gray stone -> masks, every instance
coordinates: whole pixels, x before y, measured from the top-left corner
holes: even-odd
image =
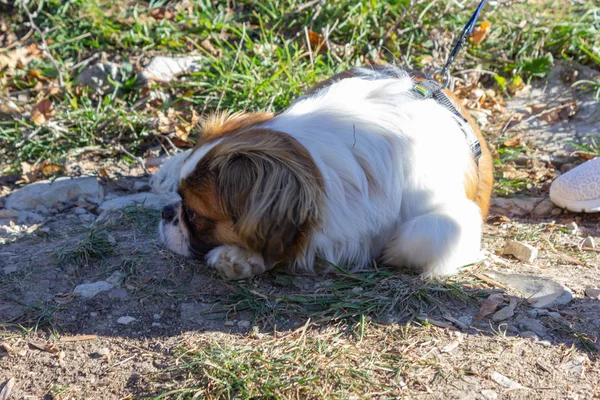
[[[585,289],[585,292],[586,296],[593,299],[600,300],[600,289],[598,288],[593,288],[589,287]]]
[[[156,313],[154,314],[153,315],[153,319],[155,320],[159,320],[161,319],[161,315]]]
[[[111,275],[111,276],[106,279],[106,281],[116,287],[119,287],[124,278],[128,275],[120,271],[114,271]]]
[[[509,198],[493,197],[491,203],[493,207],[501,208],[514,215],[518,215],[522,216],[527,215],[532,213],[538,203],[543,200],[540,198]]]
[[[119,300],[124,300],[128,298],[128,293],[126,289],[124,288],[116,288],[108,292],[108,297],[112,299]]]
[[[18,219],[20,215],[20,214],[17,210],[9,209],[0,209],[0,219]]]
[[[58,203],[66,203],[77,198],[82,195],[98,197],[103,197],[103,190],[95,177],[85,177],[73,178],[63,177],[52,181],[39,181],[23,187],[14,192],[7,198],[5,208],[15,210],[32,210],[41,205],[50,208],[56,207]]]
[[[549,198],[546,198],[536,205],[533,211],[533,216],[538,217],[551,217],[551,213],[554,208],[554,205]]]
[[[535,340],[539,339],[538,335],[535,332],[531,331],[524,331],[520,333],[521,337]]]
[[[547,333],[547,329],[539,320],[521,316],[517,318],[516,323],[521,327],[527,331],[531,331],[535,332],[538,336],[543,336]],[[523,334],[525,332],[522,332],[522,336]]]
[[[235,322],[231,320],[229,320],[224,322],[224,326],[231,327],[233,327],[235,324]]]
[[[481,390],[481,393],[484,398],[488,400],[494,400],[498,398],[498,394],[495,392],[491,390]]]
[[[19,270],[17,264],[11,264],[13,265],[8,265],[3,267],[3,273],[6,275],[16,272]]]
[[[34,212],[25,211],[21,211],[19,214],[19,219],[18,217],[17,223],[21,224],[32,223],[41,223],[45,221],[45,218],[38,214]]]
[[[529,275],[503,273],[496,271],[489,271],[484,274],[520,292],[530,303],[534,307],[547,307],[551,305],[561,305],[568,304],[573,298],[572,294],[569,289],[554,281],[547,278]]]
[[[92,214],[86,213],[88,214],[84,214],[78,215],[78,219],[82,222],[86,224],[90,224],[92,223],[96,220],[96,216]]]
[[[74,210],[75,214],[81,215],[82,214],[86,214],[89,212],[84,208],[80,207],[76,207]]]
[[[162,327],[162,324],[158,322],[154,322],[150,325],[153,327]]]
[[[35,208],[35,210],[36,212],[43,215],[48,215],[50,212],[50,210],[45,206],[41,204]]]
[[[573,221],[571,222],[569,222],[566,226],[567,231],[572,234],[576,234],[579,229],[577,224]]]
[[[129,316],[124,316],[119,318],[118,318],[116,322],[120,324],[126,325],[138,320],[136,318]]]
[[[104,202],[98,207],[98,212],[102,213],[98,216],[100,220],[104,219],[108,212],[129,206],[135,206],[133,205],[156,208],[161,208],[177,199],[177,195],[172,194],[139,193],[130,195],[118,197]]]
[[[154,80],[164,82],[169,82],[179,76],[195,72],[200,70],[198,63],[203,58],[199,56],[179,57],[170,57],[158,56],[153,58],[140,74],[143,80]]]
[[[506,243],[504,250],[504,254],[512,255],[521,261],[531,263],[537,258],[538,253],[538,249],[528,244],[511,240]]]
[[[106,358],[110,357],[110,350],[107,348],[100,348],[97,352],[98,355]]]
[[[492,320],[496,322],[499,322],[507,319],[513,316],[514,314],[514,308],[510,306],[507,306],[499,310],[492,316]]]
[[[458,318],[457,319],[459,322],[467,326],[471,326],[473,322],[473,317],[465,315]]]
[[[590,236],[587,236],[584,240],[582,246],[582,247],[591,248],[595,248],[596,246],[596,244],[594,238]]]
[[[238,327],[246,329],[250,327],[250,321],[246,320],[241,320],[237,323]]]
[[[119,68],[117,64],[108,62],[104,63],[98,63],[91,66],[86,69],[75,78],[75,83],[80,86],[89,88],[90,91],[99,92],[103,94],[110,90],[113,90],[113,85],[110,80],[114,82],[118,81],[118,74]]]
[[[81,296],[85,298],[92,298],[101,292],[108,291],[114,288],[114,286],[108,282],[104,281],[99,281],[93,283],[87,284],[83,284],[79,285],[74,289],[74,293]]]
[[[585,363],[586,357],[584,356],[577,356],[569,360],[562,365],[561,364],[561,368],[569,372],[574,375],[581,376],[584,374],[585,370],[584,361]]]
[[[508,325],[505,327],[505,331],[509,333],[515,334],[519,334],[520,332],[517,327],[510,325]]]
[[[559,319],[561,318],[561,314],[557,312],[548,312],[548,316],[551,318],[555,319]]]

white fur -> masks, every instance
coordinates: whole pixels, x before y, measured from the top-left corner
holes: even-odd
[[[478,206],[466,198],[464,187],[465,172],[473,166],[472,155],[454,115],[433,100],[416,99],[410,93],[412,82],[407,73],[393,69],[394,77],[363,69],[363,76],[342,80],[312,95],[301,98],[286,111],[260,126],[289,134],[308,150],[324,178],[326,195],[323,225],[311,238],[305,257],[296,261],[296,266],[311,272],[318,257],[347,268],[358,269],[379,258],[393,265],[418,267],[427,276],[446,275],[457,272],[459,268],[476,260],[479,253],[481,234],[481,216]],[[201,148],[182,165],[181,178],[190,173],[207,149]],[[375,189],[370,188],[363,166],[368,168],[377,181]]]

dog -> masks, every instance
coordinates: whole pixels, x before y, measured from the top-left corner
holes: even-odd
[[[175,187],[182,200],[164,207],[159,228],[160,237],[168,249],[184,256],[202,258],[228,279],[245,279],[264,272],[281,263],[311,274],[321,267],[334,264],[355,272],[377,260],[389,265],[412,268],[426,277],[455,274],[462,267],[478,260],[481,242],[482,220],[487,215],[493,182],[491,154],[477,126],[449,91],[443,90],[454,110],[431,98],[420,98],[414,87],[424,80],[393,66],[372,66],[350,69],[316,85],[279,114],[258,113],[215,114],[202,121],[200,137],[194,149],[170,162],[162,176],[171,176],[168,186]],[[465,137],[465,126],[469,127],[479,143],[481,155],[475,154]]]

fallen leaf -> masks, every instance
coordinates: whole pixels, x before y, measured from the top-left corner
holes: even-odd
[[[103,178],[108,180],[110,177],[108,173],[105,168],[100,168],[98,171],[98,175]]]
[[[463,340],[463,336],[462,335],[444,347],[441,351],[443,353],[449,353],[453,351],[461,344]]]
[[[8,379],[4,385],[4,386],[0,392],[0,400],[8,400],[10,396],[12,390],[15,384],[15,379],[16,378],[12,377]]]
[[[322,34],[314,32],[315,31],[308,30],[307,33],[309,44],[311,49],[316,52],[325,52],[328,50],[325,38]]]
[[[64,170],[62,166],[58,164],[54,164],[50,163],[48,164],[44,164],[41,166],[41,170],[42,174],[46,177],[51,177],[59,174],[63,172]]]
[[[478,45],[483,42],[489,33],[490,30],[492,25],[489,21],[485,20],[482,24],[473,31],[471,39],[473,44]]]
[[[515,137],[505,140],[502,144],[506,147],[516,147],[520,145],[521,143],[521,138]]]
[[[55,344],[50,343],[46,344],[38,344],[34,342],[30,342],[30,345],[40,350],[48,352],[54,354],[58,353],[60,351]]]
[[[164,7],[160,7],[160,8],[153,9],[150,14],[154,19],[159,20],[165,19],[170,20],[172,20],[174,16],[174,11],[170,9],[165,9]]]
[[[74,298],[75,297],[73,293],[69,293],[67,294],[58,294],[54,296],[54,300],[56,303],[63,304],[67,304],[71,302]]]
[[[497,293],[489,296],[482,304],[479,311],[475,317],[475,321],[481,321],[485,317],[495,311],[500,303],[505,300],[502,294]]]
[[[39,102],[33,107],[32,112],[31,119],[34,124],[38,126],[44,125],[55,113],[54,107],[52,103],[49,99],[45,98]]]
[[[525,85],[523,80],[519,75],[515,75],[508,85],[507,84],[507,89],[510,94],[513,95],[519,90],[523,88]]]

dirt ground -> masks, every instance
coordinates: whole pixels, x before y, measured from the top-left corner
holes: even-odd
[[[209,343],[259,347],[272,340],[294,341],[302,334],[316,341],[337,325],[334,318],[320,323],[308,312],[262,312],[259,307],[241,307],[244,288],[265,301],[265,309],[299,296],[309,298],[329,290],[326,285],[336,277],[292,277],[279,270],[245,283],[230,284],[198,262],[181,259],[162,248],[157,239],[158,210],[132,207],[112,212],[109,218],[90,227],[73,208],[64,210],[10,240],[0,249],[0,399],[97,399],[152,398],[167,392],[178,385],[170,373],[185,360],[184,354]],[[544,215],[536,215],[535,206],[547,199],[547,186],[541,185],[536,196],[519,196],[519,202],[496,198],[485,229],[483,245],[487,259],[451,281],[458,294],[437,302],[424,301],[415,295],[409,300],[410,308],[393,308],[382,315],[367,316],[372,324],[358,340],[350,335],[329,343],[355,353],[360,368],[374,368],[366,360],[400,353],[407,365],[386,384],[387,390],[378,393],[371,388],[338,387],[339,398],[525,399],[600,399],[600,301],[585,294],[587,289],[600,289],[600,252],[581,245],[588,236],[600,246],[600,214],[575,214],[550,207]],[[549,278],[571,290],[573,298],[566,304],[534,309],[518,291],[491,278],[481,278],[489,271]],[[475,318],[486,298],[495,293],[504,293],[518,301],[513,316],[496,323],[488,315],[479,321]],[[539,250],[538,258],[528,264],[501,253],[508,239],[529,243]],[[89,298],[72,294],[77,285],[109,280],[112,288]],[[541,145],[527,154],[533,165],[543,164],[554,172],[569,162],[569,158],[547,162]],[[391,271],[385,285],[423,285],[415,277],[400,271]],[[121,185],[121,195],[136,181],[146,180],[135,170]],[[524,124],[516,135],[526,141],[530,127]],[[401,331],[411,338],[394,344],[392,338]],[[477,301],[463,299],[460,293],[477,293]],[[393,303],[393,290],[388,290],[381,301]]]

